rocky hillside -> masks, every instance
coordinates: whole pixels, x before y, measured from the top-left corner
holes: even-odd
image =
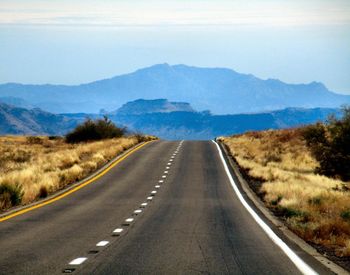
[[[72,129],[77,125],[77,121],[62,115],[58,115],[46,112],[41,110],[37,108],[30,110],[2,103],[0,103],[0,134],[2,135],[6,134],[21,135],[61,135]]]

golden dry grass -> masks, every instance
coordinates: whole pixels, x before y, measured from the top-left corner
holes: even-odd
[[[47,137],[34,138],[18,137],[9,137],[0,137],[0,185],[21,186],[23,193],[22,204],[26,204],[75,182],[83,178],[103,165],[113,158],[127,149],[138,143],[137,137],[129,137],[112,139],[94,142],[75,144],[66,144],[63,139],[57,139],[51,140]],[[8,199],[0,194],[0,210],[8,208],[12,206]]]
[[[302,137],[302,129],[289,129],[272,131],[252,132],[241,135],[221,138],[237,161],[239,165],[247,171],[249,176],[261,181],[262,185],[260,191],[267,206],[283,217],[290,229],[309,242],[323,245],[334,250],[338,256],[350,256],[350,200],[349,183],[315,174],[314,170],[319,163],[312,157]]]

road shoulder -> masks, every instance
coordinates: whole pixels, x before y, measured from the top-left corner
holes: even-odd
[[[12,208],[5,212],[0,214],[0,222],[2,222],[12,218],[44,206],[49,204],[71,194],[89,184],[93,182],[102,176],[124,159],[128,156],[140,149],[144,146],[152,142],[151,140],[147,142],[141,142],[126,150],[122,153],[114,158],[97,170],[85,178],[79,181],[69,185],[62,189],[58,191],[53,193],[47,197],[33,202],[28,204]]]
[[[260,199],[249,186],[249,185],[242,175],[239,167],[232,156],[228,151],[226,147],[222,142],[218,142],[219,145],[224,154],[225,160],[233,172],[238,184],[239,184],[239,188],[243,191],[254,207],[258,209],[264,217],[266,219],[276,227],[283,235],[283,236],[296,245],[305,252],[314,258],[320,263],[324,266],[329,269],[333,272],[337,274],[349,274],[349,272],[344,269],[340,266],[333,262],[329,259],[320,254],[315,248],[308,244],[306,242],[291,231],[290,231],[284,223],[276,217],[268,210]]]

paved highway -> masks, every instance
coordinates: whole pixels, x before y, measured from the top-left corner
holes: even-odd
[[[232,187],[215,143],[210,141],[196,142],[192,141],[180,142],[159,141],[148,144],[126,158],[102,177],[74,193],[50,204],[2,222],[0,222],[0,274],[62,274],[66,273],[83,274],[221,274],[300,274],[301,272],[288,256],[281,250],[261,228],[240,201]],[[286,241],[287,245],[313,270],[321,274],[330,273],[314,259]]]

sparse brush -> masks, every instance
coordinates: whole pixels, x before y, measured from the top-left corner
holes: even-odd
[[[40,142],[32,137],[0,137],[0,210],[4,210],[16,205],[29,203],[37,199],[46,197],[51,193],[66,186],[84,178],[90,173],[94,171],[111,159],[139,142],[139,138],[132,136],[85,143],[68,144],[61,138],[39,137]]]
[[[0,184],[0,210],[3,210],[11,207],[20,204],[22,200],[23,194],[22,186],[18,183],[12,184],[5,182],[4,182]]]
[[[41,138],[37,136],[28,136],[27,139],[28,144],[42,144],[43,142],[42,138]]]

